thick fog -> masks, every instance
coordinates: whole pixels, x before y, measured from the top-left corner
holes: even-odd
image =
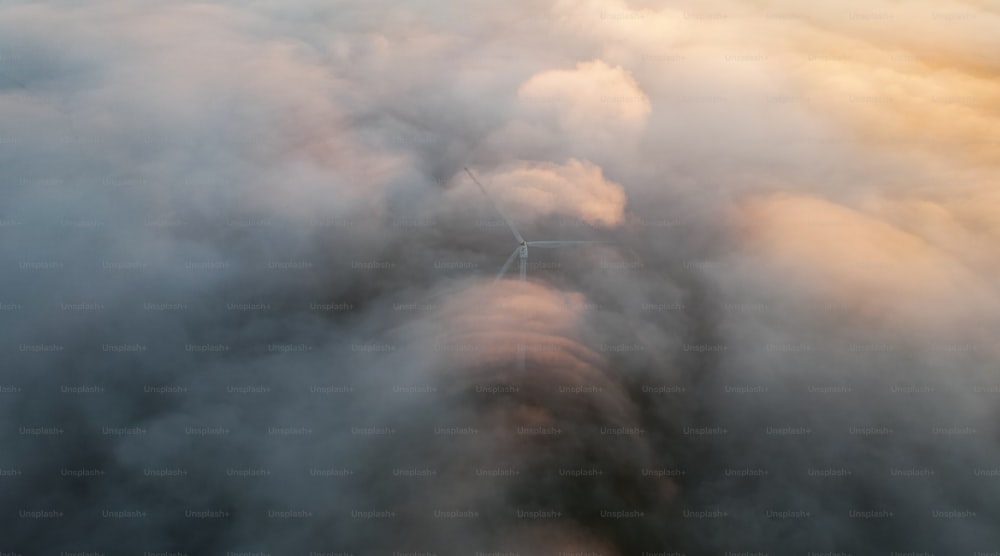
[[[1000,287],[1000,173],[1000,9],[981,1],[843,2],[577,2],[8,2],[0,7],[0,339],[0,554],[392,554],[558,556],[671,554],[986,554],[1000,552]],[[475,174],[526,239],[594,241],[557,249],[530,248],[524,283],[516,259],[502,280],[493,281],[518,242],[464,168]]]

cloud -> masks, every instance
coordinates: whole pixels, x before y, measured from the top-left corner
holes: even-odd
[[[627,199],[621,185],[605,179],[599,166],[584,160],[570,159],[562,164],[543,162],[521,161],[507,164],[483,176],[492,193],[516,221],[537,221],[554,216],[569,219],[578,219],[591,225],[608,228],[618,225],[623,221]]]
[[[641,127],[650,111],[649,100],[633,77],[621,67],[612,67],[600,60],[579,63],[574,70],[551,70],[535,74],[518,89],[518,97],[528,118],[554,114],[565,133],[628,132]]]
[[[856,307],[870,318],[886,318],[895,326],[911,326],[922,320],[927,334],[943,334],[963,320],[966,326],[997,314],[998,306],[994,291],[975,274],[937,246],[869,216],[823,200],[785,195],[753,200],[741,216],[747,227],[748,256],[772,267],[775,273],[784,276],[789,285],[804,284],[820,302],[842,307]]]
[[[986,516],[995,515],[998,286],[993,50],[997,14],[982,3],[922,1],[903,11],[892,3],[690,2],[664,8],[650,3],[566,2],[464,7],[441,3],[153,3],[151,5],[13,3],[0,8],[1,249],[6,281],[0,300],[0,334],[9,363],[0,368],[1,513],[16,524],[0,543],[0,551],[265,552],[599,552],[853,552],[983,550],[999,541]],[[514,245],[498,216],[461,170],[471,167],[529,239],[603,239],[616,244],[531,252],[528,280],[491,281]],[[518,344],[525,344],[527,369],[517,370]],[[104,512],[142,511],[145,518],[106,516]],[[885,510],[892,518],[855,514]]]

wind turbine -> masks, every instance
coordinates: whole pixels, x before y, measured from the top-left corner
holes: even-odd
[[[556,248],[576,245],[591,244],[607,244],[612,242],[602,241],[574,241],[558,240],[526,241],[518,231],[513,223],[489,194],[485,188],[475,177],[466,166],[465,171],[482,192],[502,218],[513,235],[518,244],[500,270],[495,280],[501,279],[515,258],[519,258],[520,281],[526,281],[527,260],[529,253],[529,247],[544,248]]]
[[[520,281],[526,281],[527,264],[529,253],[529,247],[542,248],[555,248],[587,244],[606,244],[611,242],[601,241],[572,241],[558,240],[526,241],[518,231],[513,223],[489,194],[486,189],[476,178],[468,168],[464,167],[465,171],[482,192],[504,221],[517,242],[517,246],[501,268],[494,282],[499,281],[505,274],[515,258],[519,258],[519,269]],[[525,369],[525,346],[522,340],[519,344],[518,355],[518,366],[521,371]]]

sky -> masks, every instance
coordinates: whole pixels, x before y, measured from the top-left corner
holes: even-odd
[[[991,0],[793,2],[789,0],[446,2],[114,2],[6,2],[0,6],[0,217],[0,553],[33,554],[648,556],[652,554],[987,554],[1000,552],[1000,429],[1000,255],[1000,6]],[[518,242],[464,168],[475,174],[526,239],[596,242],[557,249],[529,248],[526,280],[496,274]]]

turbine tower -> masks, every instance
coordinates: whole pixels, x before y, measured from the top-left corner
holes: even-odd
[[[503,211],[499,205],[489,194],[486,189],[476,178],[468,168],[464,167],[465,171],[491,204],[504,221],[517,242],[517,246],[503,265],[497,275],[495,282],[500,280],[505,274],[515,258],[519,258],[519,269],[520,281],[526,281],[527,264],[529,253],[529,247],[542,248],[556,248],[576,245],[591,244],[606,244],[612,242],[600,241],[570,241],[560,240],[526,241],[518,231],[514,224]],[[518,366],[521,371],[525,369],[525,346],[523,340],[518,347]]]

